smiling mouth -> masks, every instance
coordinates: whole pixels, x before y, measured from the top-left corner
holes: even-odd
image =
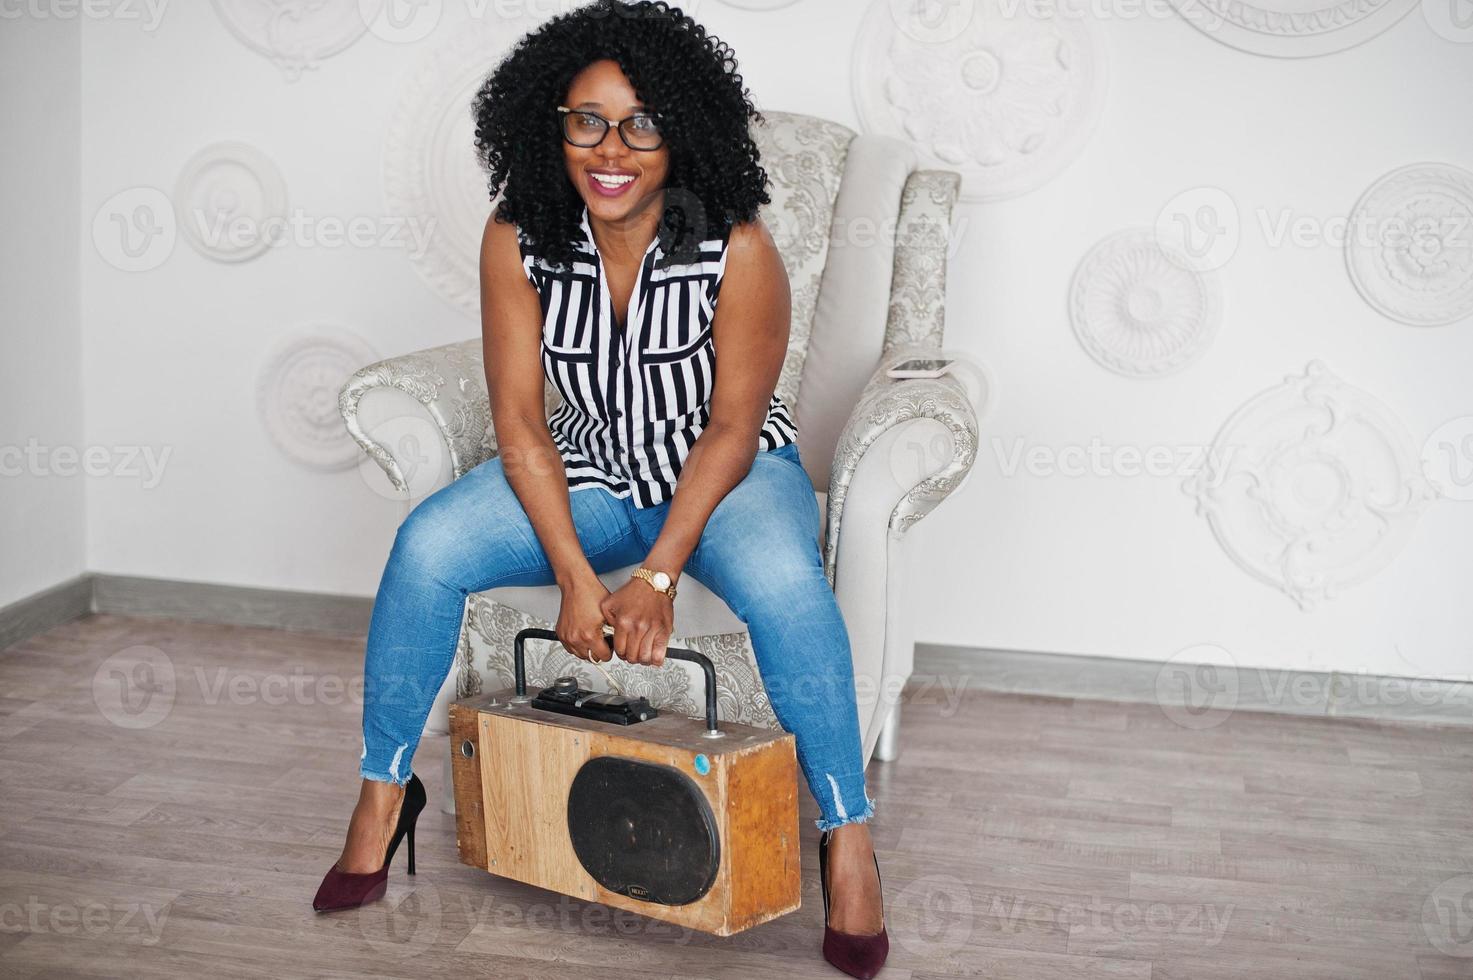
[[[594,172],[589,172],[588,176],[591,185],[600,192],[606,194],[620,194],[637,179],[637,175],[631,174],[613,174]]]

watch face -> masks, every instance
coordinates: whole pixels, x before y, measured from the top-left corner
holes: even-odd
[[[652,583],[659,589],[663,590],[668,589],[671,583],[669,575],[661,570],[653,574],[652,579]]]

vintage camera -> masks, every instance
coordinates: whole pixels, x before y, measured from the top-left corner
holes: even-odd
[[[618,725],[632,725],[657,717],[660,712],[644,697],[630,697],[613,693],[601,693],[580,689],[574,676],[562,676],[555,679],[551,686],[543,688],[531,702],[531,707]]]

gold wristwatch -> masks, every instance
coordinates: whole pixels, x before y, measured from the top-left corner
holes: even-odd
[[[668,573],[661,571],[656,571],[645,567],[641,567],[632,572],[633,576],[644,580],[657,591],[662,592],[673,600],[677,590]]]

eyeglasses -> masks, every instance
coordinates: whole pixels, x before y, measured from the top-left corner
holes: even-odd
[[[574,109],[564,106],[558,106],[557,111],[562,114],[562,127],[565,140],[575,146],[586,148],[598,146],[604,140],[609,128],[616,123],[592,111]],[[639,112],[617,122],[618,132],[624,143],[633,150],[646,151],[657,149],[662,145],[663,137],[657,125],[657,113]]]

